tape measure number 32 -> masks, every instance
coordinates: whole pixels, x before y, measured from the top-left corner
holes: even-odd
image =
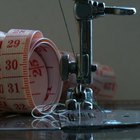
[[[62,82],[59,71],[59,63],[61,56],[60,52],[52,41],[48,39],[43,37],[42,33],[39,31],[27,30],[13,29],[6,33],[0,33],[0,110],[8,112],[15,112],[26,113],[31,111],[35,106],[42,104],[51,104],[58,102],[60,98],[63,83]]]

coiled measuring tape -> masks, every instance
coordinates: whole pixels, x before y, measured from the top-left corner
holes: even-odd
[[[56,46],[52,41],[48,39],[43,37],[43,34],[39,31],[27,30],[17,29],[13,29],[6,33],[0,32],[0,111],[12,112],[25,113],[29,113],[37,106],[42,105],[55,104],[61,101],[66,101],[66,92],[68,88],[76,85],[76,80],[74,75],[70,75],[68,81],[62,82],[59,70],[59,63],[61,56],[64,52],[60,52]],[[111,99],[114,95],[116,88],[116,83],[115,74],[113,70],[109,67],[105,65],[98,64],[98,70],[94,73],[92,73],[92,76],[94,83],[89,86],[94,90],[94,96],[97,100],[100,99]],[[75,60],[70,52],[71,59]],[[61,95],[61,100],[59,99]]]
[[[52,104],[58,102],[61,95],[61,91],[63,83],[62,83],[59,71],[59,62],[61,55],[55,45],[52,41],[48,39],[43,37],[42,33],[39,31],[28,30],[12,29],[8,33],[4,34],[1,33],[0,44],[0,110],[11,112],[13,111],[16,112],[26,113],[31,111],[35,106],[42,104]]]

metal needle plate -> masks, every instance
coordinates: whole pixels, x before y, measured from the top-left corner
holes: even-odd
[[[61,129],[65,131],[88,131],[97,129],[104,129],[121,128],[136,127],[140,127],[140,111],[138,110],[105,110],[101,112],[101,111],[92,110],[90,111],[84,111],[79,113],[78,111],[73,111],[67,112],[64,114],[59,115],[50,117],[50,116],[43,119],[37,119],[35,120],[32,116],[28,115],[14,114],[1,114],[0,117],[0,130],[48,130],[61,130]]]

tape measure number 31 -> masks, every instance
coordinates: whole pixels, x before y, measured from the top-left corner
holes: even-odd
[[[26,113],[31,111],[35,106],[42,104],[51,104],[58,102],[60,98],[63,83],[62,82],[59,71],[59,63],[61,56],[60,52],[52,41],[48,39],[43,37],[42,33],[39,31],[27,30],[13,29],[6,33],[0,33],[0,110],[8,112],[13,112]]]

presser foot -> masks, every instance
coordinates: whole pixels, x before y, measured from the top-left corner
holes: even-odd
[[[67,99],[65,103],[67,109],[70,110],[80,110],[78,109],[85,110],[89,110],[93,109],[93,90],[90,88],[86,88],[88,87],[84,88],[79,92],[76,91],[80,91],[76,89],[78,88],[70,88],[67,92]]]
[[[68,114],[67,114],[69,121],[75,122],[76,123],[81,122],[79,123],[83,122],[84,122],[90,118],[95,119],[96,109],[94,110],[93,94],[93,90],[90,88],[84,87],[86,88],[82,88],[81,92],[77,92],[77,87],[75,88],[70,88],[67,93],[67,99],[65,103],[66,109],[68,110]],[[77,124],[79,125],[81,124]]]
[[[66,104],[66,108],[69,110],[79,110],[80,109],[85,110],[89,110],[93,109],[93,104],[91,102],[85,101],[81,102],[77,102],[76,99],[68,99],[65,104]]]

